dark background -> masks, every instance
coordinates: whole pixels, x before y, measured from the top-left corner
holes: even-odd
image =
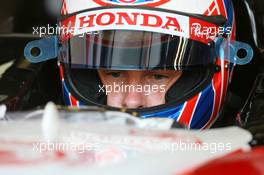
[[[10,0],[6,1],[2,1],[0,5],[0,65],[13,60],[14,62],[12,66],[5,72],[0,80],[0,103],[5,103],[9,110],[25,110],[34,108],[38,106],[43,106],[48,101],[53,101],[59,104],[62,103],[59,74],[56,61],[49,61],[45,63],[37,64],[31,64],[24,59],[23,54],[23,50],[27,42],[37,39],[36,36],[32,36],[33,31],[33,27],[48,26],[46,24],[55,25],[57,21],[57,17],[59,13],[59,0]]]
[[[32,27],[35,26],[46,26],[49,22],[49,24],[53,24],[56,23],[56,17],[59,13],[60,5],[60,0],[9,0],[7,1],[2,1],[0,7],[0,24],[1,24],[5,23],[8,18],[12,17],[13,19],[13,32],[22,33],[32,33]]]

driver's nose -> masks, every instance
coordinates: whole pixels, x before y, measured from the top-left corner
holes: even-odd
[[[145,107],[144,101],[144,97],[143,93],[139,92],[135,92],[129,91],[131,92],[125,92],[122,103],[122,107],[130,109],[142,108]]]

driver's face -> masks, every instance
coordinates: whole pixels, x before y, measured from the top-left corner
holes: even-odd
[[[114,107],[135,109],[136,108],[141,108],[157,106],[165,103],[165,95],[169,88],[181,77],[182,73],[181,71],[125,71],[103,70],[99,70],[98,72],[102,82],[105,87],[107,94],[107,105]]]

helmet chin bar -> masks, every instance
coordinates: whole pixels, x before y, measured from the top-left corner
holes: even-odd
[[[215,53],[211,56],[216,56],[223,60],[227,61],[234,64],[243,65],[248,64],[252,59],[254,55],[254,54],[253,50],[251,46],[245,43],[232,40],[226,38],[218,37],[214,40]],[[46,61],[57,58],[59,49],[62,49],[58,41],[59,41],[57,36],[52,36],[46,38],[29,42],[26,46],[24,50],[24,55],[27,60],[32,63],[38,63]],[[242,53],[241,55],[239,54]]]

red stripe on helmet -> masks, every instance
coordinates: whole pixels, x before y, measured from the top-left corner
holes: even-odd
[[[72,106],[78,106],[78,103],[76,99],[69,93],[70,101]]]
[[[222,16],[227,17],[226,8],[225,7],[224,0],[216,0],[219,11],[219,15],[224,15]]]
[[[232,30],[230,38],[231,36],[231,40],[235,40],[236,38],[236,24],[235,26],[236,22],[234,11],[233,12],[233,17]]]
[[[215,15],[215,12],[217,12],[217,6],[215,2],[216,1],[213,1],[209,8],[208,13],[209,11],[208,15],[210,16],[211,15]]]
[[[209,11],[212,11],[216,6],[216,4],[214,0],[209,7]]]
[[[67,15],[68,13],[67,7],[66,0],[62,0],[62,6],[61,11],[61,15]]]
[[[184,106],[185,106],[182,113],[179,117],[178,122],[183,124],[187,126],[189,126],[190,123],[193,115],[195,111],[196,105],[199,100],[198,101],[199,97],[200,94],[197,95],[187,102],[186,103]]]
[[[204,13],[205,16],[208,16],[209,12],[208,8]]]
[[[189,21],[190,28],[189,31],[190,35],[190,39],[205,43],[212,41],[211,37],[215,37],[218,32],[217,31],[218,28],[217,25],[198,19],[194,18],[190,18]],[[206,34],[208,33],[205,32],[204,34],[203,29],[208,29],[208,28],[212,29],[211,33]],[[196,26],[197,24],[202,25],[200,26]],[[200,30],[201,28],[202,30]],[[214,30],[216,31],[213,31]]]
[[[76,15],[74,15],[70,17],[62,21],[61,20],[60,33],[61,31],[60,38],[63,42],[64,41],[70,38],[74,35],[76,20]]]
[[[219,10],[218,6],[215,1],[216,0],[214,0],[209,7],[205,12],[204,15],[207,16],[211,16],[218,15],[219,14]]]
[[[64,70],[62,65],[59,65],[60,74],[61,80],[64,80]]]
[[[211,125],[215,120],[219,111],[221,105],[220,104],[221,98],[222,100],[222,87],[221,87],[223,82],[222,81],[222,73],[220,72],[216,73],[215,72],[214,76],[212,80],[212,84],[214,92],[214,100],[213,111],[211,116],[208,122],[207,123],[203,128],[203,129],[208,128],[211,126]],[[221,60],[219,59],[218,60],[217,59],[218,65]]]

